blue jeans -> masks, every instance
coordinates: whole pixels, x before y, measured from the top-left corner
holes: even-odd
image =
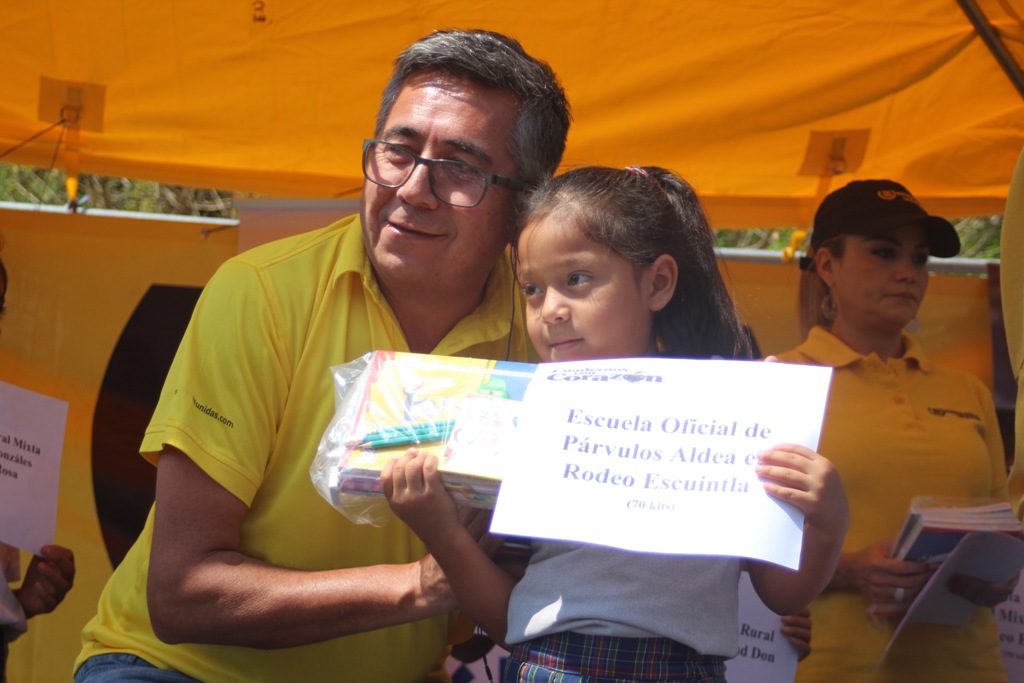
[[[86,660],[75,674],[74,683],[199,683],[195,679],[178,672],[158,668],[143,659],[133,655],[120,653],[93,656]]]

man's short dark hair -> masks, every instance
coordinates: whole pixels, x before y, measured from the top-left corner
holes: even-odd
[[[377,118],[375,135],[380,136],[399,92],[412,75],[423,72],[434,72],[468,80],[487,87],[510,91],[517,97],[520,107],[510,143],[510,153],[517,166],[520,180],[533,187],[553,174],[560,164],[571,119],[569,104],[553,70],[546,63],[528,55],[517,40],[498,33],[480,30],[444,30],[435,32],[415,42],[397,57],[393,72],[384,90]]]

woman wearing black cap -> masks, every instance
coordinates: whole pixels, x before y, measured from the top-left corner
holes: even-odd
[[[818,209],[801,284],[801,325],[808,333],[804,344],[778,356],[781,361],[831,366],[835,370],[819,448],[840,471],[850,499],[851,521],[839,566],[828,589],[810,606],[814,620],[813,652],[798,666],[797,681],[911,681],[1006,681],[992,609],[977,609],[967,626],[906,625],[883,661],[879,662],[900,617],[931,575],[930,566],[887,557],[913,497],[922,495],[1007,498],[1004,452],[990,391],[972,375],[936,367],[905,328],[915,321],[928,284],[927,258],[955,256],[961,245],[950,222],[927,213],[901,184],[885,180],[855,181],[827,196]],[[974,601],[988,606],[1008,596],[1013,582],[996,586],[988,585]]]

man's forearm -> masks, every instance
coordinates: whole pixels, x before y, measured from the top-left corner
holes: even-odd
[[[390,565],[309,572],[276,567],[233,553],[214,553],[174,585],[150,590],[150,614],[157,636],[169,643],[193,642],[272,649],[303,645],[432,617],[455,610],[454,600],[432,558],[404,565]]]

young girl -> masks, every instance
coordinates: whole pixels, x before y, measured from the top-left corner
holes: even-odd
[[[440,481],[436,459],[413,450],[383,469],[382,482],[391,508],[419,535],[443,569],[465,613],[512,652],[502,675],[506,682],[723,681],[724,659],[735,656],[738,648],[737,583],[743,561],[737,558],[634,553],[594,545],[537,540],[525,574],[518,580],[493,563],[469,531],[460,524],[456,507]],[[709,226],[693,189],[673,173],[654,167],[580,168],[553,179],[532,196],[512,255],[526,300],[527,328],[541,359],[556,361],[653,355],[694,358],[749,358],[749,341],[719,273]],[[803,446],[783,444],[759,455],[758,472],[769,494],[797,506],[805,515],[806,524],[799,572],[761,562],[745,561],[760,598],[779,615],[797,613],[825,586],[835,567],[848,521],[847,503],[839,478],[829,461]]]

